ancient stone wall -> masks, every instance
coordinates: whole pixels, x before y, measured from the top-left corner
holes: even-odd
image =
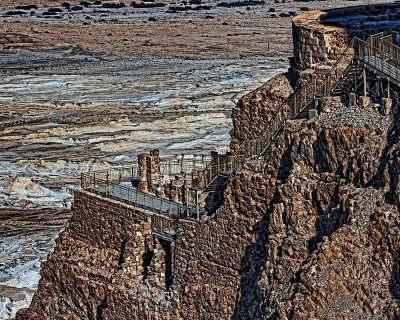
[[[286,99],[294,92],[289,77],[286,73],[285,75],[279,75],[271,79],[263,86],[241,98],[232,112],[232,116],[233,128],[230,133],[231,137],[231,142],[230,147],[233,152],[239,148],[240,144],[245,141],[259,137],[262,135],[275,124],[288,117],[290,109]]]
[[[56,249],[50,256],[42,270],[40,289],[36,295],[29,311],[20,312],[19,319],[38,319],[56,315],[60,318],[74,317],[84,319],[97,319],[101,314],[101,319],[205,319],[206,315],[211,319],[228,319],[235,311],[235,303],[240,285],[240,274],[242,259],[248,246],[256,240],[251,226],[257,221],[252,215],[234,214],[227,208],[222,209],[215,217],[205,217],[201,223],[180,220],[176,242],[166,245],[166,241],[157,238],[156,233],[177,223],[166,217],[139,210],[127,205],[83,191],[77,191],[75,199],[73,217],[60,237]],[[243,187],[233,193],[227,191],[227,205],[234,208],[236,201],[249,208],[241,192],[247,182],[238,177],[234,180]],[[252,210],[257,216],[258,201],[265,201],[266,185],[244,195],[253,199]],[[161,299],[164,303],[158,307],[155,306]],[[168,249],[170,258],[166,258]],[[173,273],[173,279],[167,279]],[[166,287],[167,280],[171,282]]]
[[[321,79],[325,73],[329,72],[336,61],[348,46],[351,40],[347,32],[344,28],[324,25],[320,23],[320,19],[328,14],[326,12],[318,11],[312,11],[295,17],[292,22],[294,54],[293,65],[292,67],[293,71],[294,85],[297,86],[301,84],[306,85],[313,85],[313,81],[317,81]]]

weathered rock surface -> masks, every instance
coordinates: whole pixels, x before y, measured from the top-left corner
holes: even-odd
[[[400,244],[398,224],[399,186],[398,178],[400,149],[398,132],[392,131],[391,116],[381,116],[375,109],[345,108],[336,101],[332,101],[331,111],[309,121],[288,121],[283,133],[278,137],[265,157],[248,161],[231,179],[225,194],[225,203],[214,216],[203,219],[202,224],[180,221],[175,253],[174,278],[170,291],[163,288],[165,278],[155,254],[147,265],[144,259],[146,240],[156,228],[156,218],[115,202],[82,192],[77,193],[73,218],[60,238],[56,249],[43,268],[39,289],[29,310],[20,312],[18,319],[36,319],[55,315],[67,319],[71,314],[81,318],[126,319],[258,319],[273,317],[284,319],[392,319],[398,312],[398,252]],[[359,121],[343,121],[351,115]]]
[[[289,116],[290,109],[287,103],[287,99],[293,92],[292,85],[288,74],[276,76],[268,81],[267,83],[256,90],[246,95],[239,100],[237,105],[232,111],[232,116],[233,128],[230,133],[231,135],[231,142],[230,147],[232,151],[237,150],[241,143],[250,139],[256,138],[262,135],[266,130],[280,122]]]
[[[375,319],[389,319],[397,316],[399,307],[398,250],[398,212],[400,203],[399,180],[399,132],[391,127],[391,116],[382,116],[371,106],[346,108],[337,101],[328,99],[324,105],[324,113],[310,121],[288,121],[264,157],[247,161],[231,178],[224,195],[225,203],[213,216],[203,218],[201,222],[179,221],[176,242],[167,243],[156,235],[162,222],[170,227],[177,222],[86,192],[77,191],[74,207],[74,215],[59,239],[55,250],[43,267],[41,281],[30,308],[19,312],[17,319],[77,318],[84,319]],[[292,91],[288,79],[282,76],[275,78],[255,92],[243,98],[233,112],[232,149],[236,150],[240,143],[257,136],[289,113],[286,99]],[[318,64],[325,65],[325,54],[312,51]],[[330,47],[321,40],[316,45]],[[339,38],[338,48],[343,45]]]

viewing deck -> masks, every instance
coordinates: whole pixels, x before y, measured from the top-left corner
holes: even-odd
[[[158,152],[139,155],[139,163],[128,167],[123,167],[101,172],[91,172],[82,174],[82,188],[89,191],[156,213],[166,215],[180,219],[194,219],[199,221],[202,214],[206,214],[206,198],[208,194],[222,191],[230,175],[241,166],[244,160],[264,155],[271,143],[282,128],[285,121],[304,115],[314,105],[315,99],[327,96],[337,92],[339,85],[344,83],[348,85],[351,81],[357,82],[358,73],[348,72],[355,67],[372,72],[397,87],[400,85],[400,48],[394,44],[394,36],[381,33],[369,37],[366,41],[354,37],[349,46],[338,59],[329,72],[327,72],[319,85],[301,87],[288,100],[290,111],[286,118],[275,119],[274,125],[270,126],[263,134],[256,138],[244,141],[235,152],[223,154],[213,153],[210,159],[192,160],[183,158],[178,161],[164,161],[158,157]],[[366,80],[364,74],[364,94],[366,94]]]

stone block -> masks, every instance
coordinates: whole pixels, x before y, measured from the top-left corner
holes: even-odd
[[[357,103],[357,98],[355,93],[350,93],[349,96],[349,107],[352,107],[356,105]]]
[[[363,107],[367,107],[371,104],[371,100],[370,97],[366,97],[362,96],[359,99],[359,105]]]
[[[393,104],[393,103],[392,99],[386,98],[384,98],[383,100],[382,98],[383,113],[386,115],[390,114],[392,110]]]
[[[318,117],[318,111],[315,109],[311,109],[310,108],[309,113],[308,115],[309,119],[314,119]]]

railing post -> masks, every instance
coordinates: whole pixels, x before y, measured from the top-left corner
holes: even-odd
[[[387,82],[387,90],[388,94],[387,92],[387,98],[390,99],[390,85],[389,76],[387,79],[388,84]]]
[[[106,174],[106,183],[105,190],[105,194],[107,197],[107,193],[109,184],[109,173],[107,169]]]
[[[363,70],[363,81],[364,93],[364,97],[368,96],[367,95],[367,84],[366,73],[366,69],[364,65]]]
[[[197,189],[196,192],[196,218],[199,223],[200,221],[199,205],[199,193]]]
[[[182,156],[180,166],[180,172],[184,171],[183,170],[183,164],[184,154],[182,154]]]

